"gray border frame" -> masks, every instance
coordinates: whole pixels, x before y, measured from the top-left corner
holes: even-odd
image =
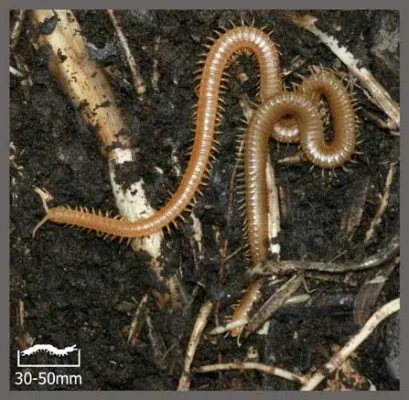
[[[103,9],[112,7],[126,9],[134,8],[159,9],[303,9],[399,9],[401,13],[401,52],[403,56],[401,63],[401,104],[407,104],[407,79],[402,73],[404,64],[408,65],[407,54],[407,36],[409,36],[409,27],[405,19],[408,3],[403,0],[390,0],[386,2],[379,0],[344,0],[338,3],[319,0],[313,0],[306,2],[302,0],[289,0],[277,2],[269,0],[253,0],[249,3],[243,0],[228,1],[212,0],[207,0],[205,5],[187,0],[179,0],[172,2],[164,0],[140,0],[136,1],[128,0],[103,0],[85,5],[83,0],[59,1],[43,1],[39,2],[15,0],[3,0],[0,6],[1,11],[1,26],[4,31],[1,38],[6,57],[2,57],[3,73],[1,77],[3,86],[1,114],[4,128],[1,138],[2,144],[1,148],[2,154],[0,158],[1,168],[0,176],[2,187],[1,205],[0,210],[3,223],[0,228],[1,240],[1,253],[4,261],[0,270],[2,287],[0,292],[1,298],[0,304],[2,316],[7,322],[2,325],[0,347],[2,356],[0,381],[1,393],[9,398],[46,399],[53,399],[57,396],[55,392],[23,392],[9,391],[9,318],[9,271],[8,267],[9,263],[9,169],[8,165],[9,131],[9,91],[8,52],[9,34],[9,10],[21,8],[54,8]],[[58,397],[63,398],[110,398],[114,396],[133,399],[137,396],[147,396],[152,399],[165,397],[175,398],[181,396],[203,398],[208,394],[204,392],[194,392],[182,394],[175,392],[143,392],[80,392],[59,392]],[[389,396],[403,398],[408,385],[404,377],[408,370],[408,348],[402,340],[401,353],[401,392],[357,393],[348,393],[349,397]],[[271,393],[265,392],[235,393],[225,392],[216,392],[211,395],[220,398],[244,399],[250,396],[258,399],[271,398]],[[402,208],[401,213],[401,239],[404,250],[408,236],[405,235],[407,217],[408,211]],[[409,185],[401,178],[401,205],[408,199]],[[406,338],[409,331],[407,326],[408,322],[405,318],[401,317],[401,337]],[[293,398],[301,394],[297,392],[286,393],[280,392],[274,392],[274,396]],[[406,154],[408,143],[405,132],[402,132],[401,153]],[[409,272],[405,268],[401,268],[401,278],[402,286],[408,282]],[[306,396],[323,396],[322,392],[314,392]],[[404,172],[408,168],[404,159],[401,166]],[[403,125],[405,126],[405,114],[403,114]],[[335,392],[333,396],[343,396]],[[405,291],[401,293],[405,298]],[[404,306],[406,301],[401,301]]]

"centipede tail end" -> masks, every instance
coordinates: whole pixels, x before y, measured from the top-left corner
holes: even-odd
[[[35,187],[34,190],[40,197],[42,202],[42,204],[46,214],[43,218],[34,228],[32,233],[32,237],[34,238],[37,231],[41,226],[49,220],[49,209],[47,203],[47,201],[52,199],[52,198],[51,194],[46,191],[46,190]]]

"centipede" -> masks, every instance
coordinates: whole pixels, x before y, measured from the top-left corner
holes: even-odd
[[[232,29],[218,32],[218,37],[210,48],[201,71],[201,78],[198,90],[198,99],[195,126],[195,136],[190,158],[184,175],[176,191],[164,207],[159,210],[153,215],[133,222],[122,218],[111,218],[101,213],[90,212],[83,208],[72,208],[68,206],[59,206],[51,208],[45,207],[46,215],[34,229],[33,234],[47,221],[85,228],[103,235],[121,238],[132,238],[148,236],[160,231],[174,222],[192,203],[199,188],[205,177],[210,163],[216,129],[221,112],[220,95],[224,71],[235,54],[245,51],[249,51],[256,57],[259,68],[260,84],[260,98],[262,102],[282,91],[279,64],[279,57],[277,47],[266,32],[253,26],[240,26]]]
[[[47,221],[81,227],[110,237],[129,238],[149,236],[172,224],[191,204],[207,173],[214,145],[214,138],[222,111],[220,100],[225,69],[229,66],[233,57],[241,52],[251,52],[255,57],[259,70],[261,104],[250,120],[245,137],[245,155],[244,160],[247,231],[253,266],[268,258],[267,195],[265,168],[267,162],[268,142],[271,137],[279,142],[300,143],[301,149],[313,165],[329,169],[340,167],[351,158],[355,150],[356,124],[353,102],[350,94],[340,79],[330,72],[323,69],[302,81],[295,93],[284,92],[281,80],[277,47],[266,32],[253,26],[241,26],[220,32],[202,62],[200,83],[197,89],[198,97],[193,148],[185,173],[179,186],[166,205],[150,217],[134,221],[119,217],[112,218],[100,212],[90,211],[84,207],[58,206],[49,209],[43,200],[46,215],[34,229],[33,233]],[[249,313],[260,297],[261,281],[256,281],[250,285],[233,315],[233,321]],[[332,116],[334,137],[330,144],[326,141],[318,103],[323,96],[326,100]],[[239,334],[240,329],[232,332],[233,337]],[[284,120],[290,115],[292,120]]]
[[[320,70],[304,80],[296,93],[282,93],[263,103],[254,114],[249,124],[245,138],[245,197],[248,238],[252,257],[252,266],[268,258],[268,226],[267,185],[265,171],[268,152],[268,142],[273,128],[272,135],[276,141],[290,143],[299,142],[304,153],[312,163],[323,168],[335,168],[341,166],[352,157],[355,149],[356,123],[354,108],[349,92],[336,76],[325,70]],[[244,296],[233,314],[232,321],[236,321],[249,313],[260,297],[261,281],[256,281],[249,286]],[[334,135],[332,142],[328,144],[325,138],[323,125],[318,107],[319,101],[322,96],[326,99],[332,116]],[[232,336],[239,336],[243,328],[236,328],[231,332]],[[284,123],[284,117],[291,115],[294,119]]]

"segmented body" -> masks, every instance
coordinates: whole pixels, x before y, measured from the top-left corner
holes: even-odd
[[[235,28],[225,33],[219,37],[209,51],[203,68],[198,101],[195,139],[190,159],[186,170],[178,189],[166,205],[152,216],[132,222],[124,219],[114,219],[103,215],[62,206],[48,209],[48,220],[58,223],[82,227],[107,235],[128,238],[148,236],[159,231],[177,219],[193,200],[207,170],[212,150],[219,105],[220,89],[224,70],[229,60],[236,52],[248,49],[257,57],[260,73],[260,94],[262,102],[278,93],[281,89],[278,52],[275,45],[266,33],[254,27],[245,26]]]
[[[267,203],[267,191],[265,169],[267,161],[268,141],[271,134],[279,142],[300,142],[303,151],[312,163],[323,168],[335,168],[343,165],[353,154],[355,147],[355,114],[350,95],[340,80],[328,71],[323,70],[310,76],[301,83],[297,93],[283,93],[280,76],[278,53],[275,44],[266,33],[254,27],[243,26],[227,31],[218,38],[210,49],[204,64],[199,87],[195,136],[191,156],[184,176],[176,192],[165,206],[150,217],[132,222],[122,218],[112,218],[81,208],[74,209],[63,206],[48,209],[46,219],[54,222],[82,227],[104,234],[124,238],[131,238],[148,236],[159,231],[176,220],[193,200],[207,170],[212,150],[219,109],[219,99],[223,73],[231,57],[238,52],[249,49],[257,58],[260,75],[260,96],[262,104],[254,114],[249,125],[245,141],[245,176],[246,214],[248,225],[248,233],[253,265],[268,258]],[[261,282],[257,281],[250,285],[233,316],[234,321],[248,314],[259,297]],[[332,115],[334,138],[330,144],[325,141],[322,123],[318,108],[318,101],[324,95]],[[283,121],[288,114],[296,120]],[[239,334],[240,330],[233,330],[233,335]]]

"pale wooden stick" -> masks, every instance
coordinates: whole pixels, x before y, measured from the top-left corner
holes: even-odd
[[[181,377],[179,381],[178,391],[188,391],[190,387],[190,373],[191,365],[193,361],[201,336],[206,325],[210,314],[213,308],[213,303],[210,301],[206,301],[202,306],[200,310],[188,344],[184,364],[184,369]]]
[[[230,370],[256,370],[265,374],[279,377],[302,384],[307,384],[308,379],[303,376],[294,373],[281,368],[254,362],[244,362],[240,363],[225,363],[208,365],[204,366],[194,369],[194,372],[199,373],[205,373],[221,371]]]
[[[375,215],[366,234],[364,242],[367,243],[371,240],[375,232],[376,227],[381,223],[382,217],[385,212],[387,208],[390,195],[391,186],[393,182],[396,171],[396,162],[392,162],[390,165],[386,180],[383,194],[380,200],[379,206]]]
[[[146,91],[146,86],[144,81],[140,73],[139,67],[135,60],[129,47],[128,42],[114,14],[114,10],[108,9],[107,11],[113,25],[117,33],[118,37],[125,52],[126,58],[128,62],[131,72],[135,89],[137,94],[140,95],[144,94]]]
[[[348,343],[338,352],[332,356],[330,360],[318,371],[302,386],[301,391],[312,391],[327,377],[336,371],[352,353],[358,348],[360,344],[368,338],[368,337],[382,321],[394,313],[400,310],[400,299],[399,298],[390,302],[383,306],[373,314],[358,333],[350,339]]]
[[[356,59],[347,49],[339,44],[338,40],[317,28],[315,24],[318,19],[310,14],[300,16],[292,12],[285,13],[291,21],[298,26],[307,30],[320,39],[350,70],[359,80],[363,86],[367,89],[376,103],[389,117],[395,125],[395,129],[400,129],[400,107],[398,103],[394,101],[385,89],[375,78],[369,70],[364,67],[359,67],[360,60]]]
[[[104,152],[108,159],[111,184],[118,209],[121,215],[132,221],[152,215],[155,211],[150,205],[144,189],[144,183],[142,179],[134,183],[127,189],[117,184],[116,173],[117,167],[127,162],[133,162],[135,157],[134,151],[131,147],[129,135],[123,134],[128,128],[121,111],[117,106],[115,96],[103,70],[92,60],[88,57],[80,26],[71,10],[35,10],[32,15],[33,24],[38,28],[47,20],[58,18],[56,25],[50,34],[40,34],[34,46],[39,46],[47,48],[49,52],[49,67],[56,79],[71,101],[81,112],[84,122],[98,133]],[[137,238],[132,240],[132,246],[135,251],[143,250],[150,254],[152,259],[150,266],[158,278],[169,290],[170,294],[153,293],[160,306],[173,305],[175,296],[174,289],[175,283],[165,279],[162,274],[163,267],[160,261],[163,236],[160,232],[145,238]]]

